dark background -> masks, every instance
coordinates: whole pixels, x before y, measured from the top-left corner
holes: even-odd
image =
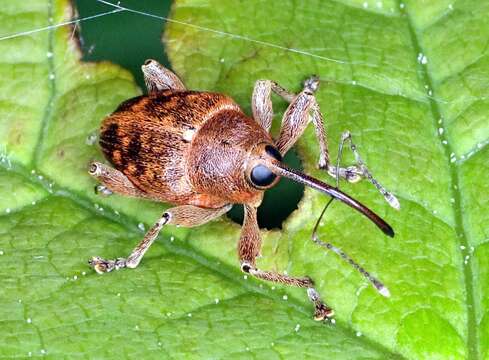
[[[161,36],[166,24],[162,20],[128,12],[120,12],[80,23],[83,56],[85,61],[96,61],[107,60],[120,65],[132,72],[141,89],[145,89],[144,82],[140,67],[147,58],[155,59],[171,69],[171,66],[165,53],[164,45],[161,41]],[[280,228],[283,220],[293,211],[297,208],[297,204],[303,195],[303,187],[287,180],[281,180],[279,184],[266,193],[263,203],[258,212],[258,220],[260,227],[273,228]],[[169,16],[171,1],[163,0],[125,0],[120,3],[122,6],[152,14],[165,17]],[[102,4],[94,0],[75,0],[80,18],[113,10],[110,6]],[[301,169],[301,164],[294,151],[289,151],[284,161],[292,167]],[[243,215],[242,206],[235,206],[228,214],[235,222],[242,223]],[[117,0],[110,0],[115,4]]]

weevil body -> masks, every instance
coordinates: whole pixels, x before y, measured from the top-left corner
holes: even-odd
[[[344,133],[341,139],[340,154],[344,143],[348,141],[357,161],[357,165],[344,168],[330,164],[322,116],[314,95],[319,83],[316,77],[308,78],[300,94],[292,94],[270,80],[258,80],[252,96],[253,117],[247,116],[231,98],[222,94],[187,90],[176,75],[153,60],[148,60],[142,67],[149,94],[125,101],[101,124],[100,145],[106,157],[114,167],[95,162],[90,165],[90,174],[103,183],[96,188],[103,194],[119,193],[123,195],[147,198],[177,205],[166,210],[128,257],[111,260],[94,257],[88,262],[100,273],[126,268],[136,268],[164,225],[198,226],[224,214],[235,204],[244,204],[245,217],[238,245],[238,254],[242,271],[263,280],[306,288],[309,299],[314,303],[316,321],[332,317],[333,311],[322,302],[312,280],[308,277],[298,278],[256,268],[256,257],[260,254],[261,240],[255,212],[262,200],[264,191],[276,184],[281,176],[304,184],[340,200],[368,217],[387,235],[394,236],[392,228],[368,208],[339,190],[296,170],[290,169],[281,162],[283,156],[302,134],[311,119],[315,127],[320,149],[319,167],[326,170],[326,174],[353,182],[365,177],[375,185],[391,206],[399,208],[398,200],[375,180],[361,159],[349,133]],[[270,93],[274,92],[291,103],[283,117],[281,130],[277,140],[269,135],[273,112]],[[362,268],[357,266],[382,295],[389,296],[387,288]],[[313,240],[321,245],[325,245],[314,235]],[[352,262],[342,251],[343,257]],[[326,244],[328,248],[338,249]]]
[[[107,159],[133,183],[146,197],[178,205],[191,205],[207,208],[221,208],[227,204],[236,203],[251,203],[258,206],[261,201],[263,192],[254,187],[247,181],[243,170],[251,152],[260,144],[272,145],[273,141],[268,133],[252,119],[246,116],[232,99],[220,94],[204,92],[167,90],[127,100],[110,116],[105,119],[102,125],[100,137],[100,144]]]

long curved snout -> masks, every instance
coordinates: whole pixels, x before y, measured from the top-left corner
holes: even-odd
[[[391,226],[375,213],[367,207],[340,190],[312,177],[297,170],[289,168],[280,162],[276,161],[270,162],[267,161],[266,166],[269,167],[272,172],[279,176],[286,177],[292,180],[303,184],[335,198],[339,200],[358,211],[368,218],[374,223],[388,236],[393,237],[394,235],[394,231]]]

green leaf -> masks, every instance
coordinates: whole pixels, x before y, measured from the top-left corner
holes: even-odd
[[[312,308],[302,290],[285,288],[242,278],[235,252],[240,227],[223,218],[193,230],[166,228],[139,268],[98,276],[85,263],[93,255],[112,257],[125,256],[143,235],[140,225],[150,226],[166,206],[117,196],[102,199],[93,193],[94,182],[85,171],[90,160],[103,158],[93,139],[102,118],[123,100],[139,93],[129,73],[109,63],[81,63],[72,28],[62,27],[0,41],[0,285],[1,356],[7,358],[32,356],[106,358],[359,358],[487,358],[489,337],[487,289],[489,283],[487,214],[489,210],[487,164],[489,129],[486,120],[489,64],[486,52],[489,6],[479,1],[383,2],[374,1],[232,2],[187,0],[174,3],[173,19],[237,35],[241,38],[176,24],[167,27],[166,39],[172,64],[190,88],[229,92],[248,112],[253,82],[267,77],[294,91],[300,90],[302,80],[314,72],[324,80],[317,97],[325,117],[331,150],[336,148],[341,131],[350,129],[361,153],[377,178],[401,199],[401,212],[390,209],[369,183],[343,184],[341,188],[366,203],[393,225],[397,237],[388,239],[366,220],[339,203],[330,208],[319,235],[339,246],[387,284],[393,296],[387,300],[378,295],[355,270],[332,253],[326,253],[309,241],[313,225],[327,199],[307,189],[299,208],[284,225],[283,231],[264,232],[264,248],[260,268],[312,276],[324,298],[336,311],[336,326],[320,324],[311,320]],[[67,21],[73,12],[66,1],[7,2],[0,11],[0,37]],[[319,150],[311,128],[297,145],[306,171],[324,180],[328,176],[315,168]],[[285,104],[276,97],[275,110],[284,110]]]

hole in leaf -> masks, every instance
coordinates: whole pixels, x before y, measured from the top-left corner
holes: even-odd
[[[81,29],[81,45],[84,61],[98,61],[107,60],[120,65],[131,72],[140,88],[145,90],[145,85],[141,67],[145,60],[151,58],[156,60],[166,66],[171,68],[161,39],[161,35],[165,28],[165,23],[145,16],[138,16],[135,23],[134,14],[127,12],[121,12],[114,16],[106,16],[83,22]],[[172,1],[136,0],[124,1],[122,5],[154,14],[168,17]],[[94,1],[74,0],[80,17],[85,17],[104,12],[108,10],[107,5]],[[129,29],[128,24],[137,24],[137,29]]]
[[[258,209],[258,215],[257,213],[259,227],[269,229],[277,228],[281,229],[283,221],[295,210],[304,193],[304,186],[286,179],[281,179],[277,185],[266,191],[261,205]],[[302,170],[301,162],[293,148],[285,155],[284,162],[289,166],[296,169]],[[227,214],[230,219],[239,224],[243,224],[244,211],[242,205],[235,205]]]

